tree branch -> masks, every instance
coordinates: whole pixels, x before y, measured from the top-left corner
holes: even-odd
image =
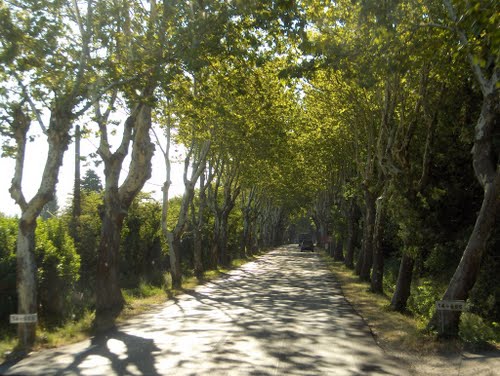
[[[87,30],[85,30],[78,6],[76,0],[72,1],[78,25],[81,34],[82,44],[82,50],[80,56],[79,64],[74,85],[68,97],[72,99],[76,98],[80,90],[85,74],[87,62],[90,54],[89,43],[90,45],[90,30],[92,11],[92,0],[87,0],[87,17],[86,22]]]
[[[39,124],[43,134],[47,135],[47,129],[42,119],[40,114],[31,98],[25,85],[23,84],[21,79],[17,73],[18,72],[12,71],[11,73],[16,79],[18,83],[22,90],[24,98],[28,103],[32,111],[35,115]]]
[[[24,167],[24,163],[26,146],[27,134],[31,122],[22,109],[21,105],[14,107],[13,124],[11,125],[14,136],[17,143],[17,148],[15,162],[16,160],[15,167],[14,176],[11,182],[11,186],[9,190],[11,196],[19,206],[22,212],[26,211],[27,205],[26,200],[22,191],[22,182]]]

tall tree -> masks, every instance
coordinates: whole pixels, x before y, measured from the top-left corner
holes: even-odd
[[[120,237],[124,219],[133,200],[151,176],[154,147],[150,137],[154,107],[154,96],[162,78],[165,61],[167,33],[174,16],[173,11],[165,1],[162,7],[152,0],[148,9],[144,8],[142,3],[125,1],[112,4],[102,3],[100,22],[112,16],[109,30],[101,29],[93,43],[110,52],[102,67],[103,80],[97,82],[110,92],[101,100],[94,98],[95,120],[99,128],[100,142],[97,152],[103,161],[105,178],[102,217],[101,237],[98,249],[96,289],[96,314],[94,323],[96,330],[105,330],[113,326],[115,319],[122,310],[124,302],[120,287],[119,258]],[[113,152],[110,138],[112,122],[111,116],[118,100],[126,100],[129,113],[123,125],[122,137],[117,148]],[[121,181],[122,167],[131,145],[130,163],[126,177]],[[115,75],[119,75],[119,81],[105,82],[113,79]]]
[[[93,169],[88,169],[85,173],[85,174],[81,182],[81,189],[87,192],[101,192],[103,189],[102,183],[100,178],[97,174]]]
[[[196,184],[205,169],[207,156],[210,149],[210,141],[204,141],[201,146],[197,144],[195,138],[185,158],[184,165],[184,170],[183,177],[185,189],[181,202],[181,206],[179,216],[175,226],[172,230],[166,229],[166,222],[163,226],[163,232],[167,234],[169,249],[170,262],[172,282],[172,286],[177,289],[181,289],[182,283],[181,256],[181,239],[186,230],[190,205],[194,197],[194,192]],[[164,211],[169,210],[165,206],[164,201]],[[191,173],[188,172],[191,167]]]
[[[499,135],[500,109],[500,32],[498,28],[499,15],[497,3],[493,1],[482,2],[478,1],[469,2],[459,1],[456,6],[451,0],[443,0],[442,3],[448,16],[449,24],[444,26],[451,30],[465,49],[467,59],[476,83],[481,92],[483,101],[480,113],[474,129],[475,137],[472,151],[474,171],[477,179],[484,191],[483,201],[472,232],[459,264],[443,297],[444,300],[458,299],[466,300],[478,276],[482,257],[488,241],[494,228],[495,218],[500,200],[500,155],[498,150],[494,145]],[[460,312],[444,312],[442,325],[447,333],[458,333]],[[430,322],[429,327],[438,327],[440,316],[436,313]],[[441,14],[435,14],[440,19],[444,19]]]
[[[70,140],[69,134],[72,123],[87,107],[85,93],[90,89],[88,65],[90,55],[89,48],[93,1],[89,0],[84,7],[75,2],[50,2],[22,1],[10,2],[8,7],[2,0],[0,7],[2,18],[1,37],[3,46],[0,59],[1,66],[3,107],[8,125],[8,133],[16,143],[12,150],[16,161],[10,192],[12,197],[21,209],[17,246],[18,278],[17,284],[18,294],[18,314],[32,314],[37,312],[36,281],[36,264],[34,255],[36,219],[46,204],[54,198],[59,171]],[[33,198],[27,200],[22,189],[25,155],[30,137],[31,117],[37,120],[48,145],[48,151],[39,188]],[[19,344],[24,348],[30,348],[35,340],[36,323],[18,325]],[[62,42],[70,33],[74,35],[72,43]]]

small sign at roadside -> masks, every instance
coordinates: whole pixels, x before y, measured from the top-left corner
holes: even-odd
[[[452,300],[446,301],[448,300],[444,300],[442,301],[437,301],[436,304],[436,308],[437,310],[446,311],[463,311],[465,308],[465,301],[459,300]]]
[[[36,323],[38,320],[36,312],[35,314],[11,314],[10,317],[10,322],[11,324],[28,323]]]

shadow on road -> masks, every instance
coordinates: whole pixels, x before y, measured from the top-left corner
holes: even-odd
[[[105,336],[93,338],[90,347],[75,356],[73,362],[66,368],[57,372],[56,375],[63,375],[70,374],[75,375],[84,374],[91,370],[93,374],[99,374],[100,367],[104,371],[110,367],[115,374],[120,375],[136,374],[145,375],[159,375],[155,367],[154,352],[158,352],[160,349],[156,347],[153,340],[128,334],[118,330],[110,332]],[[107,371],[102,374],[108,374]]]
[[[382,353],[365,324],[346,302],[330,272],[322,265],[316,254],[302,253],[291,248],[281,248],[230,273],[229,277],[209,283],[181,296],[174,302],[168,303],[158,311],[136,317],[107,336],[94,340],[89,347],[81,347],[77,355],[66,349],[41,353],[7,370],[12,373],[31,374],[84,375],[90,374],[141,375],[293,375],[402,375],[404,369]]]
[[[212,316],[214,322],[223,317],[229,322],[223,340],[214,348],[209,348],[204,356],[212,359],[213,366],[206,369],[207,373],[221,371],[230,372],[232,366],[249,370],[247,374],[266,375],[277,374],[302,375],[330,374],[334,369],[336,374],[356,375],[361,374],[402,374],[392,361],[382,359],[380,349],[376,345],[370,332],[356,312],[347,304],[340,292],[339,285],[325,268],[318,268],[318,255],[288,250],[260,260],[251,268],[244,268],[230,278],[217,281],[211,284],[211,288],[197,290],[189,294],[199,302],[197,316],[189,316],[195,321]],[[220,312],[215,317],[213,312]]]

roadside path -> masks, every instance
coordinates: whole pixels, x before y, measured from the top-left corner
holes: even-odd
[[[40,351],[11,366],[0,366],[0,375],[208,375],[212,376],[225,375],[405,375],[407,366],[385,354],[376,344],[368,328],[342,296],[339,285],[315,253],[301,253],[294,245],[276,249],[255,261],[229,273],[226,277],[198,287],[193,292],[182,295],[149,313],[136,316],[107,336],[51,350]]]

